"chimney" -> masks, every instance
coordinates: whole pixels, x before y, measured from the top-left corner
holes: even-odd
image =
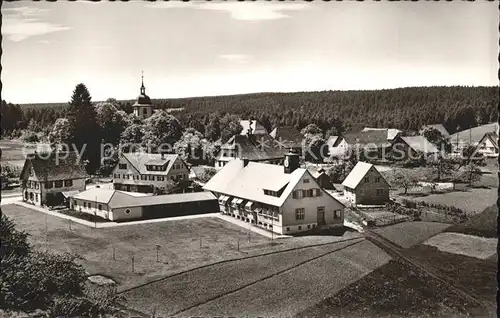
[[[243,165],[245,168],[248,164],[249,162],[249,159],[245,158],[243,158]]]
[[[300,165],[300,158],[298,154],[296,153],[291,149],[290,150],[286,155],[285,153],[284,164],[284,173],[289,174],[296,170]]]

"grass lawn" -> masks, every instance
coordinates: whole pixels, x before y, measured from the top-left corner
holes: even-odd
[[[449,232],[453,232],[474,235],[490,238],[498,238],[497,229],[497,219],[498,209],[496,204],[490,206],[480,213],[472,217],[464,223],[454,225],[450,227],[445,231]]]
[[[496,280],[497,270],[496,258],[484,260],[472,257],[440,251],[435,247],[421,244],[406,251],[404,253],[422,263],[432,267],[437,270],[437,272],[445,275],[451,279],[453,284],[490,303],[494,306],[495,302],[496,290],[497,284]]]
[[[496,202],[498,195],[497,188],[485,189],[478,188],[474,189],[469,189],[466,191],[460,191],[437,194],[432,194],[422,197],[411,198],[405,197],[414,201],[421,201],[429,203],[446,205],[449,206],[454,206],[464,211],[469,214],[476,214],[484,210]]]
[[[451,225],[447,224],[434,222],[405,222],[375,229],[373,231],[394,243],[404,248],[409,248],[428,239],[433,236],[442,232]]]
[[[181,317],[204,317],[208,316],[235,317],[290,317],[321,301],[326,297],[334,295],[338,291],[361,278],[389,261],[390,257],[370,242],[364,241],[310,261],[299,266],[293,267],[291,262],[295,260],[296,256],[282,258],[278,256],[269,260],[271,264],[286,262],[290,270],[281,273],[264,280],[255,280],[254,284],[200,305],[182,313]],[[261,263],[257,271],[270,272],[279,269]],[[238,275],[246,276],[246,270],[241,270]]]
[[[483,238],[476,236],[457,233],[447,232],[445,233],[441,233],[424,242],[425,245],[433,246],[437,248],[441,251],[473,257],[481,259],[488,259],[495,255],[497,246],[498,240],[494,238]]]
[[[435,280],[423,272],[398,261],[391,260],[388,264],[379,268],[331,297],[327,298],[318,304],[307,309],[296,316],[301,318],[318,317],[429,317],[457,317],[469,315],[475,316],[484,315],[485,311],[481,309],[476,309],[474,304],[456,294],[446,286]]]
[[[229,258],[243,256],[236,248],[238,237],[241,241],[240,246],[241,250],[259,244],[269,243],[271,241],[265,237],[252,233],[250,242],[248,242],[248,232],[241,228],[216,218],[209,218],[174,221],[96,229],[72,222],[69,230],[70,222],[66,220],[38,212],[16,205],[4,205],[2,210],[7,216],[15,221],[17,227],[24,230],[31,235],[30,240],[37,248],[45,248],[45,216],[47,220],[47,249],[58,252],[68,252],[75,253],[83,257],[83,265],[90,274],[100,274],[110,277],[120,284],[119,289],[133,286],[181,270]],[[161,245],[160,255],[160,262],[156,262],[156,244]],[[134,273],[132,273],[132,256],[134,256]],[[115,250],[115,260],[113,260],[113,246]],[[200,249],[200,238],[202,238],[202,246]]]

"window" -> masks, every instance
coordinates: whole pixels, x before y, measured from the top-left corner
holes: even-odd
[[[307,228],[310,229],[310,225],[307,225]]]
[[[35,182],[35,189],[39,189],[40,185],[39,182]]]
[[[322,193],[321,189],[315,189],[316,191],[316,196],[322,196],[322,195],[323,191]]]
[[[303,183],[309,183],[309,179],[305,179],[304,178]]]
[[[86,208],[87,206],[87,204],[84,200],[83,205],[83,207]]]
[[[33,200],[34,198],[34,196],[32,192],[30,192],[29,196],[30,200]]]
[[[38,201],[38,194],[35,194],[35,201]]]
[[[154,181],[154,176],[153,175],[149,175],[149,179],[150,181]]]
[[[335,210],[334,213],[334,218],[336,219],[341,218],[341,210]]]
[[[287,227],[286,230],[288,233],[290,231],[290,227]]]
[[[55,188],[61,188],[63,185],[63,181],[61,180],[57,180],[59,181],[55,181]]]
[[[157,180],[160,181],[164,181],[164,176],[157,176]]]
[[[126,214],[130,214],[130,210],[128,208],[125,212]]]
[[[299,208],[297,209],[296,210],[296,220],[304,220],[305,216],[305,209],[303,208]]]
[[[141,175],[141,180],[146,180],[146,176],[142,174]]]
[[[124,174],[122,176],[123,180],[124,179],[128,178],[126,176],[128,175]]]
[[[119,163],[119,169],[121,169],[126,170],[127,168],[127,164],[125,163]]]
[[[88,206],[88,208],[92,208],[92,205],[89,201]]]
[[[102,205],[100,204],[98,204],[98,209],[101,210],[102,210]]]
[[[376,189],[376,195],[378,196],[382,196],[384,193],[384,189]]]
[[[147,115],[147,108],[143,108],[143,114],[146,115]]]
[[[369,183],[370,182],[370,178],[369,177],[365,177],[364,180],[365,183]]]
[[[129,174],[127,178],[128,179],[132,179],[133,177],[133,175]]]
[[[174,180],[174,176],[172,176],[169,178],[173,181]]]
[[[74,185],[73,184],[72,180],[65,180],[64,182],[64,186],[66,187],[70,187]]]
[[[381,177],[376,177],[375,180],[376,184],[377,183],[381,182]]]
[[[298,226],[298,230],[300,231],[301,230],[301,226]]]

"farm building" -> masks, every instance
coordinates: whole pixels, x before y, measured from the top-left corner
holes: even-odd
[[[283,162],[284,154],[286,153],[287,149],[283,147],[267,133],[264,134],[234,135],[225,144],[221,146],[221,150],[215,161],[216,168],[224,167],[229,161],[236,159],[246,159],[257,162],[266,162],[276,164]]]
[[[390,185],[375,167],[374,165],[364,162],[358,162],[342,184],[344,187],[344,196],[352,205],[381,205],[387,203],[389,200],[389,195]]]
[[[258,121],[254,120],[240,120],[240,123],[243,128],[240,134],[242,135],[253,134],[268,134],[268,132]]]
[[[104,189],[94,188],[71,196],[70,201],[70,209],[99,216],[112,221],[119,221],[160,218],[219,212],[219,207],[216,198],[210,192],[203,192],[176,194],[160,195],[147,195],[139,193],[129,193],[112,189]]]
[[[370,130],[362,132],[354,133],[349,133],[344,136],[346,143],[350,146],[355,147],[359,149],[364,151],[365,155],[372,157],[374,159],[379,158],[383,158],[385,154],[387,154],[390,149],[391,145],[387,138],[388,134],[387,129],[382,130]]]
[[[75,152],[53,152],[49,153],[36,153],[28,155],[25,161],[20,177],[22,197],[23,201],[40,206],[45,205],[55,205],[63,203],[64,199],[63,192],[71,191],[84,190],[86,186],[85,182],[88,175],[83,164]]]
[[[295,127],[285,126],[281,127],[277,127],[270,133],[271,137],[280,143],[284,148],[291,149],[295,152],[302,153],[302,145],[304,137]]]
[[[482,154],[487,157],[497,157],[499,153],[498,140],[498,136],[496,133],[492,132],[493,133],[486,133],[480,141],[478,142],[477,147],[477,152]]]
[[[349,146],[346,141],[342,136],[330,136],[327,141],[327,144],[329,152],[329,156],[331,157],[340,158],[344,156],[348,150],[348,146]]]
[[[210,191],[218,197],[221,212],[239,219],[280,234],[290,234],[306,231],[322,225],[343,226],[344,206],[320,186],[308,170],[304,168],[299,168],[299,155],[295,153],[288,153],[285,158],[284,166],[260,163],[236,159],[231,161],[223,168],[204,186],[205,190]]]
[[[166,186],[168,179],[177,182],[188,181],[189,170],[185,162],[181,160],[177,154],[155,154],[140,152],[132,153],[120,153],[119,161],[112,173],[114,189],[130,192],[154,193],[156,189],[161,189]]]
[[[321,167],[317,168],[313,166],[312,166],[308,168],[308,169],[311,174],[321,188],[326,189],[334,189],[334,187],[330,180],[329,176],[327,175],[325,170]]]
[[[404,137],[398,136],[394,141],[391,148],[391,157],[396,160],[405,160],[411,158],[419,158],[423,155],[426,156],[438,154],[439,152],[438,148],[424,137],[420,136]]]

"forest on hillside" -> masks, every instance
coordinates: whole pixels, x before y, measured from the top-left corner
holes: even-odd
[[[311,123],[315,123],[325,131],[334,127],[338,131],[357,131],[366,126],[397,128],[404,130],[417,130],[424,124],[442,123],[451,133],[498,120],[499,87],[472,87],[454,86],[452,87],[415,87],[365,91],[336,91],[281,93],[262,93],[238,95],[173,99],[153,99],[153,104],[159,109],[174,108],[185,108],[174,114],[185,127],[192,127],[203,133],[211,114],[233,114],[243,118],[258,119],[266,129],[270,130],[277,125],[290,125],[301,129]],[[2,134],[14,129],[25,129],[31,124],[36,130],[53,125],[56,119],[63,116],[65,111],[65,104],[42,104],[14,105],[2,101]],[[117,101],[124,112],[131,113],[133,100]]]

